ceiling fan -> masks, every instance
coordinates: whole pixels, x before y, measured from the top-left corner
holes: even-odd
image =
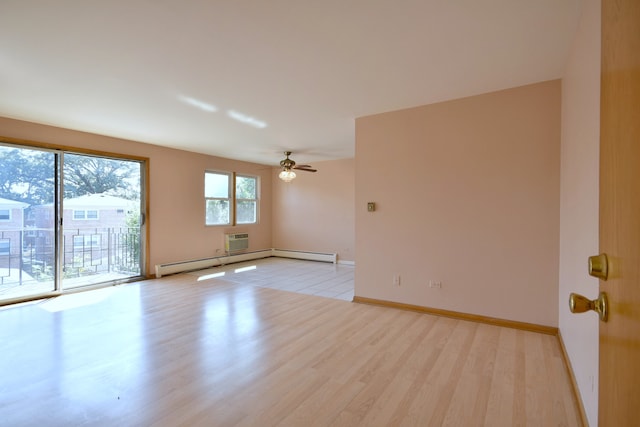
[[[284,152],[286,158],[279,162],[282,169],[279,175],[279,178],[286,182],[292,181],[296,176],[295,172],[292,170],[298,170],[310,172],[317,172],[317,169],[312,168],[312,166],[308,165],[297,165],[295,161],[292,160],[288,157],[292,154],[289,150]]]

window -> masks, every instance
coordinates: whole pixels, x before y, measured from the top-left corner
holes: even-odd
[[[236,190],[235,194],[236,198],[236,222],[239,224],[257,223],[257,206],[258,202],[257,197],[257,177],[242,176],[238,175],[236,178]]]
[[[258,213],[258,177],[235,175],[235,186],[232,184],[234,176],[232,173],[205,171],[205,180],[206,225],[228,225],[257,223]]]
[[[0,220],[10,220],[11,218],[11,213],[10,209],[0,209]]]
[[[0,239],[0,255],[5,255],[10,254],[10,239]]]
[[[209,172],[205,172],[205,183],[206,225],[231,225],[230,199],[231,201],[230,188],[231,176],[229,173]]]
[[[93,220],[98,219],[98,211],[96,210],[74,210],[73,213],[73,219],[76,220]]]

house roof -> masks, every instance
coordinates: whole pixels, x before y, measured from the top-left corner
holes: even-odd
[[[101,209],[110,208],[108,209],[130,208],[136,205],[135,201],[104,194],[89,194],[73,198],[64,198],[63,205],[65,209]],[[39,206],[48,207],[53,206],[53,203],[48,203]]]
[[[28,208],[29,204],[23,202],[15,201],[3,198],[0,198],[0,208],[5,209],[17,209],[15,208],[23,209]]]
[[[125,199],[109,195],[101,194],[89,194],[74,198],[65,199],[63,203],[64,208],[72,208],[76,209],[83,208],[88,209],[92,208],[96,209],[105,208],[126,208],[132,206],[135,202]]]

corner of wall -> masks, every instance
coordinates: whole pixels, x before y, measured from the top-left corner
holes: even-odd
[[[568,308],[568,297],[571,292],[577,292],[594,299],[598,293],[598,281],[588,276],[586,266],[588,256],[598,253],[599,203],[599,173],[600,71],[600,0],[585,0],[582,16],[570,54],[562,84],[562,109],[560,235],[560,261],[558,299],[559,303],[559,327],[566,353],[589,424],[595,426],[598,422],[598,374],[599,366],[598,323],[597,316],[590,316],[571,314]]]

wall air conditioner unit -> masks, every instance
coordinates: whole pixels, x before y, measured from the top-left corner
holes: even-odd
[[[235,234],[225,234],[225,251],[229,253],[230,252],[234,252],[243,250],[248,249],[249,245],[248,244],[248,233],[237,233]]]

